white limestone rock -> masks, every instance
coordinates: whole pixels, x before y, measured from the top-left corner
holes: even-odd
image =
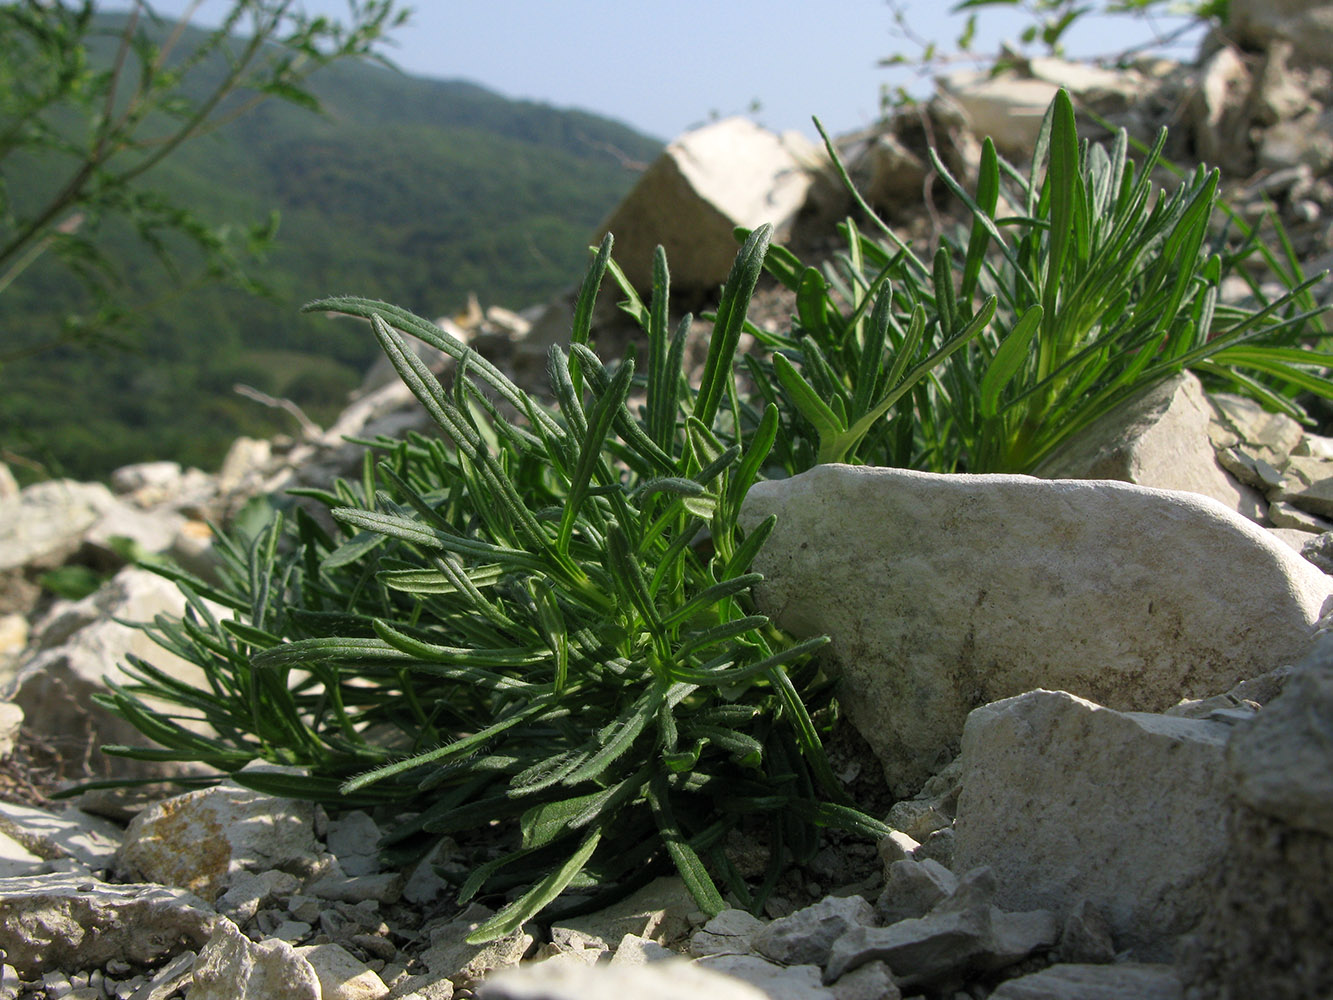
[[[703,918],[698,912],[698,906],[679,876],[660,877],[603,911],[562,921],[564,926],[607,941],[619,941],[626,933],[668,944],[684,939],[692,929],[692,919],[697,915],[701,923]]]
[[[596,966],[564,965],[548,968],[541,964],[518,967],[488,978],[477,991],[478,1000],[631,1000],[678,1000],[682,997],[707,998],[711,1000],[767,1000],[767,994],[752,985],[697,965],[677,960],[637,965],[618,965]]]
[[[649,939],[627,933],[616,946],[609,965],[642,965],[677,958],[677,953]]]
[[[901,1000],[902,994],[892,976],[892,972],[883,961],[871,961],[840,977],[830,988],[836,1000]]]
[[[614,234],[616,259],[632,283],[643,291],[650,290],[654,247],[662,244],[670,261],[672,289],[711,291],[726,279],[738,248],[732,233],[736,226],[751,228],[770,222],[781,233],[800,209],[811,182],[808,168],[820,161],[813,144],[798,133],[774,134],[743,118],[733,116],[689,132],[674,140],[648,169],[599,230],[596,242],[608,231]]]
[[[1224,751],[1232,729],[1225,723],[1110,710],[1064,692],[1035,691],[976,709],[969,717],[963,737],[963,786],[956,825],[956,864],[961,868],[990,865],[997,881],[997,905],[1012,909],[1050,908],[1062,919],[1087,900],[1106,917],[1118,945],[1145,960],[1169,959],[1176,937],[1196,926],[1209,902],[1208,877],[1226,859]]]
[[[707,970],[753,986],[770,1000],[836,1000],[835,993],[821,984],[821,975],[819,967],[808,963],[788,966],[769,961],[756,955],[734,955],[720,954],[697,960],[696,965]]]
[[[1274,500],[1286,501],[1307,512],[1322,518],[1333,518],[1333,462],[1309,456],[1290,456],[1283,467],[1284,485],[1272,494]]]
[[[969,711],[982,704],[1039,688],[1062,689],[1119,710],[1163,711],[1184,697],[1206,697],[1301,656],[1333,586],[1332,580],[1262,529],[1209,498],[1112,482],[1048,481],[1013,475],[939,475],[903,470],[828,465],[785,480],[756,483],[744,504],[741,523],[749,529],[773,513],[778,525],[753,565],[766,579],[756,590],[756,602],[777,624],[798,635],[830,634],[829,659],[842,676],[840,699],[849,719],[875,750],[894,794],[910,795],[947,760]]]
[[[229,875],[227,889],[214,901],[215,909],[242,927],[255,917],[261,906],[268,906],[277,902],[280,897],[290,897],[296,894],[300,888],[300,880],[288,872],[273,870],[255,872],[236,870]]]
[[[31,852],[23,844],[0,831],[0,879],[39,874],[45,871],[43,858]]]
[[[1240,150],[1248,122],[1242,112],[1245,99],[1251,88],[1250,73],[1245,61],[1232,45],[1223,45],[1205,59],[1200,68],[1199,82],[1192,95],[1188,106],[1197,152],[1201,159],[1212,164],[1237,165],[1244,158]]]
[[[0,802],[0,831],[12,838],[43,859],[72,859],[91,871],[100,871],[110,867],[122,839],[122,830],[114,823],[72,807],[54,811],[8,802]]]
[[[902,920],[920,918],[955,892],[958,886],[958,878],[938,861],[928,859],[919,861],[913,858],[900,860],[889,865],[886,872],[886,883],[875,905],[875,915],[882,924],[889,925]]]
[[[285,941],[271,939],[258,943],[252,942],[229,921],[221,919],[212,935],[197,956],[193,968],[193,980],[188,992],[191,1000],[321,1000],[321,985],[315,969]]]
[[[334,942],[295,948],[295,953],[306,960],[314,970],[321,987],[320,1000],[382,1000],[389,994],[389,989],[375,972],[340,945]]]
[[[729,907],[713,917],[690,937],[690,954],[697,957],[719,954],[744,954],[752,951],[752,939],[767,926],[763,921],[744,910]]]
[[[370,875],[348,876],[339,872],[334,872],[308,884],[305,889],[311,895],[321,899],[353,903],[371,900],[383,903],[395,902],[401,897],[404,880],[402,873],[393,872]]]
[[[182,768],[104,756],[97,748],[106,743],[156,747],[134,727],[91,702],[93,694],[106,692],[104,677],[120,683],[133,683],[122,667],[133,654],[187,683],[207,688],[202,669],[158,647],[145,632],[116,621],[151,622],[158,614],[177,615],[184,609],[184,599],[173,583],[151,572],[127,566],[97,591],[80,601],[63,603],[42,623],[18,668],[12,700],[22,708],[32,729],[42,733],[87,734],[93,747],[89,761],[96,775],[132,778],[180,773]],[[230,615],[218,607],[223,617]]]
[[[965,874],[954,893],[921,918],[902,920],[886,927],[853,926],[835,942],[824,970],[824,983],[831,983],[868,962],[882,961],[891,969],[896,983],[903,989],[921,985],[940,991],[960,987],[970,975],[1000,970],[1025,958],[1033,952],[1054,945],[1059,935],[1053,913],[1043,910],[1011,914],[992,904],[997,884],[989,869],[979,868]]]
[[[834,941],[853,926],[874,924],[875,913],[869,903],[859,896],[840,897],[828,896],[819,902],[769,924],[751,938],[751,948],[763,957],[786,966],[808,965],[821,966],[826,962]]]
[[[990,996],[990,1000],[1182,1000],[1181,983],[1173,967],[1162,964],[1123,963],[1115,965],[1061,964],[1002,983]]]
[[[341,868],[349,876],[373,875],[380,872],[378,852],[381,833],[375,821],[364,810],[354,810],[330,821],[325,839],[328,850],[337,857]]]
[[[1207,396],[1222,422],[1235,432],[1247,452],[1275,467],[1281,467],[1290,455],[1299,454],[1306,440],[1304,428],[1295,420],[1285,414],[1269,412],[1251,398],[1225,393],[1213,393]]]
[[[57,565],[78,546],[84,533],[108,511],[118,506],[116,499],[107,487],[98,483],[82,483],[70,480],[51,480],[26,487],[15,497],[0,501],[0,571],[16,569],[39,560],[51,565]]]
[[[1037,470],[1042,478],[1114,480],[1162,489],[1191,492],[1211,497],[1255,522],[1263,521],[1267,508],[1262,492],[1240,483],[1220,466],[1207,432],[1216,415],[1196,376],[1186,371],[1151,388],[1116,408],[1083,432],[1073,437]]]
[[[146,490],[152,490],[164,496],[170,493],[182,479],[184,473],[181,464],[170,461],[149,461],[123,466],[113,471],[108,480],[114,492],[121,495],[136,494]]]
[[[1099,910],[1089,900],[1083,900],[1071,910],[1063,924],[1058,950],[1060,962],[1074,964],[1109,964],[1115,960],[1116,950],[1110,926]]]
[[[978,136],[990,137],[1002,153],[1012,155],[1030,155],[1040,129],[1045,112],[1059,89],[1057,85],[1043,80],[1023,79],[1010,72],[992,76],[989,72],[965,70],[946,75],[937,80],[938,87],[965,111],[972,131]]]
[[[1281,695],[1247,721],[1238,725],[1227,749],[1227,765],[1234,779],[1237,797],[1248,806],[1291,827],[1311,831],[1333,840],[1333,636],[1324,636],[1315,650],[1285,679]]]
[[[130,822],[115,866],[121,877],[138,878],[188,889],[211,902],[226,890],[234,873],[241,871],[257,873],[275,869],[296,873],[310,869],[318,849],[313,832],[314,807],[312,803],[287,800],[248,789],[229,781],[152,804]]]
[[[419,904],[429,903],[447,891],[449,883],[436,872],[434,866],[443,863],[451,853],[457,850],[457,845],[450,839],[444,838],[436,842],[427,853],[411,870],[407,875],[403,885],[402,896],[408,903]]]
[[[9,963],[27,980],[54,970],[75,971],[100,967],[113,959],[149,966],[185,947],[197,948],[207,941],[219,916],[202,900],[188,892],[151,884],[109,884],[82,874],[48,874],[0,879],[0,947]]]
[[[21,708],[11,702],[0,702],[0,760],[8,759],[12,753],[18,740],[24,719],[24,714]],[[0,652],[0,662],[3,662],[3,654]]]

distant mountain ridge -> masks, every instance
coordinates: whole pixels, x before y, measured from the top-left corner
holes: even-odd
[[[504,98],[472,82],[418,78],[368,62],[329,66],[309,83],[325,109],[321,116],[272,100],[215,134],[189,143],[146,178],[147,186],[167,192],[210,222],[252,223],[280,211],[279,245],[258,272],[276,297],[262,301],[226,288],[191,292],[145,322],[140,354],[97,356],[81,349],[47,354],[0,369],[0,447],[43,464],[51,473],[93,478],[131,461],[165,458],[212,467],[237,434],[269,435],[290,426],[282,415],[235,396],[231,385],[240,381],[295,400],[318,421],[335,414],[378,349],[361,327],[297,313],[302,303],[328,294],[353,293],[389,300],[430,316],[457,311],[472,291],[483,301],[521,309],[579,280],[591,234],[638,177],[636,167],[653,159],[663,143],[599,115]],[[43,263],[5,293],[6,336],[19,346],[46,338],[76,301],[61,270]],[[124,248],[136,300],[168,291],[168,278],[146,252],[112,233],[113,246]],[[5,175],[12,189],[25,180]]]

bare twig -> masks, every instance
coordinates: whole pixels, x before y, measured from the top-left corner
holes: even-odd
[[[248,385],[237,383],[233,388],[236,393],[266,406],[283,410],[292,416],[299,424],[303,437],[308,440],[315,440],[321,437],[323,433],[322,429],[307,417],[296,403],[288,399],[274,397]]]

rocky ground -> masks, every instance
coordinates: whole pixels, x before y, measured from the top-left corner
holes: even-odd
[[[132,654],[189,678],[190,670],[120,623],[180,612],[176,588],[127,562],[128,544],[209,573],[212,523],[243,516],[253,498],[355,472],[361,453],[345,436],[397,435],[425,424],[407,392],[378,368],[335,426],[275,441],[239,440],[217,474],[156,462],[120,469],[108,485],[50,481],[20,490],[0,465],[0,720],[0,1000],[59,998],[517,998],[671,997],[997,1000],[1333,997],[1333,638],[1333,440],[1236,397],[1205,394],[1192,375],[1165,384],[1092,430],[1045,471],[1054,481],[828,467],[753,491],[746,517],[780,511],[780,527],[763,553],[763,608],[794,633],[829,633],[847,723],[832,740],[831,760],[860,805],[896,831],[877,845],[839,838],[784,882],[762,916],[731,909],[707,921],[676,878],[661,878],[604,913],[520,931],[482,948],[464,942],[491,911],[456,905],[445,877],[463,871],[468,845],[448,840],[408,871],[383,869],[377,817],[268,796],[226,782],[182,793],[157,783],[52,800],[70,781],[172,778],[161,765],[102,756],[98,746],[143,739],[89,700]],[[1333,147],[1327,4],[1233,4],[1234,37],[1209,40],[1194,67],[1144,60],[1123,71],[1032,59],[995,78],[959,75],[942,82],[939,98],[839,145],[878,212],[924,240],[951,221],[923,154],[929,137],[958,176],[966,176],[983,131],[1017,159],[1057,84],[1069,86],[1082,108],[1145,138],[1171,124],[1173,159],[1221,164],[1236,218],[1253,222],[1274,207],[1311,273],[1333,253]],[[850,211],[811,150],[743,123],[718,123],[730,138],[722,161],[771,193],[790,244],[814,260],[829,252],[828,224]],[[568,301],[517,315],[497,308],[446,326],[527,384],[539,385],[547,347],[568,333]],[[688,199],[716,203],[706,159],[687,137],[651,169],[613,223],[617,233],[636,233],[636,200],[686,199],[672,216],[698,220]],[[738,204],[711,235],[692,223],[676,289],[702,301],[734,253],[731,226],[763,222]],[[107,579],[90,597],[58,601],[39,580],[73,566]],[[785,323],[791,298],[763,285],[750,318],[760,325]],[[762,862],[763,845],[738,838],[727,846],[737,867]],[[605,350],[628,335],[608,314],[595,335]]]

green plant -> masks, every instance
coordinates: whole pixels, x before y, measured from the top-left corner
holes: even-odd
[[[818,272],[785,253],[770,254],[768,268],[797,294],[798,316],[790,335],[751,331],[775,351],[781,411],[800,413],[820,431],[821,457],[943,472],[1038,472],[1063,444],[1130,397],[1187,368],[1294,416],[1304,416],[1295,397],[1302,391],[1333,398],[1333,384],[1324,373],[1333,356],[1306,346],[1324,335],[1307,290],[1320,278],[1303,279],[1289,253],[1286,265],[1265,250],[1272,268],[1290,284],[1286,295],[1252,308],[1220,304],[1217,287],[1232,265],[1253,248],[1235,254],[1209,244],[1219,174],[1200,166],[1169,195],[1150,180],[1166,139],[1165,129],[1141,165],[1131,159],[1123,130],[1108,147],[1079,141],[1070,97],[1061,90],[1048,110],[1027,177],[1002,159],[985,140],[976,191],[968,193],[931,151],[935,171],[972,217],[969,230],[942,241],[929,262],[923,260],[863,203],[859,205],[886,240],[878,243],[845,224],[851,251]],[[863,359],[868,297],[886,307],[890,291],[899,308],[913,315],[906,331],[884,316],[894,342],[921,337],[937,347],[939,366],[913,391],[915,407],[899,407],[855,448],[826,447],[824,442],[841,440],[839,412],[856,413],[877,368]]]
[[[174,277],[187,249],[199,260],[198,281],[229,280],[255,292],[261,288],[242,267],[245,258],[261,254],[274,237],[276,217],[255,226],[209,225],[185,207],[139,182],[186,143],[214,131],[271,97],[319,110],[304,82],[313,71],[338,59],[368,57],[383,32],[406,18],[391,0],[350,0],[350,25],[304,14],[289,0],[235,0],[220,27],[194,48],[179,46],[188,17],[169,30],[142,0],[113,28],[96,14],[92,0],[23,0],[0,5],[0,162],[8,167],[0,179],[0,294],[47,254],[57,257],[92,297],[91,315],[69,307],[59,330],[14,352],[0,354],[0,363],[60,345],[108,339],[148,305],[128,303],[122,287],[123,269],[103,247],[104,230],[113,219],[127,224]],[[250,38],[238,43],[230,34],[248,23]],[[99,53],[110,53],[104,69]]]
[[[398,371],[445,436],[380,443],[378,464],[367,457],[363,481],[302,493],[339,526],[331,533],[302,506],[266,525],[249,544],[223,539],[227,583],[217,588],[175,573],[191,605],[183,621],[160,619],[151,630],[162,646],[205,668],[208,689],[188,688],[137,658],[129,668],[139,679],[98,699],[165,747],[161,750],[106,749],[125,756],[200,761],[232,773],[254,758],[303,766],[306,775],[235,774],[242,783],[278,793],[416,813],[387,836],[384,847],[397,859],[417,855],[442,835],[469,831],[497,847],[493,822],[506,821],[516,838],[475,867],[459,888],[459,900],[527,888],[473,935],[476,941],[504,934],[552,904],[566,890],[622,891],[672,862],[704,911],[724,906],[716,877],[741,905],[759,907],[787,865],[812,856],[821,826],[880,836],[888,828],[850,806],[825,758],[819,735],[836,717],[831,684],[810,656],[825,639],[794,642],[753,609],[751,562],[775,523],[771,518],[747,534],[738,527],[740,506],[780,433],[778,409],[743,405],[734,358],[770,237],[763,228],[747,239],[724,289],[701,385],[691,388],[682,370],[689,319],[669,330],[667,260],[659,248],[649,305],[632,295],[625,307],[646,326],[647,370],[639,375],[632,355],[608,367],[587,347],[593,302],[610,262],[610,237],[598,252],[579,296],[569,352],[553,347],[548,361],[554,408],[542,406],[485,360],[432,325],[394,306],[353,298],[326,299],[307,307],[365,318]],[[760,832],[772,858],[762,885],[749,886],[725,851],[727,833],[742,827]],[[402,344],[402,332],[450,353],[458,366],[448,391]],[[173,702],[218,734],[204,737],[141,702],[146,693]],[[205,597],[235,613],[219,621]]]
[[[1172,196],[1158,196],[1128,157],[1124,135],[1110,149],[1078,144],[1067,95],[1052,102],[1033,174],[1025,178],[987,147],[975,196],[937,169],[974,214],[971,230],[937,248],[929,266],[869,212],[889,243],[873,241],[847,222],[848,252],[822,273],[769,243],[768,227],[747,234],[722,294],[698,386],[682,370],[690,319],[668,328],[669,270],[659,249],[650,301],[642,301],[611,260],[609,237],[598,251],[578,297],[568,352],[553,347],[548,361],[553,406],[542,405],[475,352],[406,310],[359,298],[325,299],[307,307],[364,319],[444,437],[371,442],[361,481],[301,493],[309,504],[223,540],[224,583],[214,587],[172,570],[190,604],[184,620],[160,619],[150,629],[162,646],[205,669],[207,688],[191,688],[136,658],[128,669],[138,679],[98,699],[160,744],[162,749],[105,748],[123,756],[204,762],[260,790],[409,815],[384,842],[391,860],[414,858],[447,833],[492,849],[459,885],[459,897],[518,895],[473,937],[497,937],[548,908],[595,907],[671,862],[709,913],[724,905],[717,879],[739,904],[758,908],[788,864],[811,856],[820,826],[880,835],[885,826],[848,804],[824,756],[820,735],[836,718],[835,688],[812,655],[824,640],[793,641],[755,610],[750,565],[775,522],[742,531],[738,515],[751,483],[829,461],[884,462],[942,469],[1039,465],[1071,434],[1151,382],[1191,365],[1265,393],[1239,366],[1258,368],[1285,385],[1330,385],[1306,369],[1323,357],[1277,342],[1303,330],[1294,292],[1258,311],[1225,310],[1215,301],[1221,258],[1202,252],[1217,178],[1200,170]],[[647,368],[640,374],[633,354],[608,366],[588,347],[595,296],[608,273],[626,295],[621,307],[643,328]],[[764,265],[797,293],[793,330],[775,335],[747,322],[748,303]],[[733,829],[761,832],[771,857],[761,885],[751,886],[731,865],[725,839]],[[455,360],[448,390],[403,346],[402,335],[419,337]],[[301,774],[240,771],[254,759],[299,766]],[[181,719],[145,708],[145,694],[181,706]],[[186,717],[209,724],[212,737],[183,726]],[[744,331],[757,342],[737,364]]]

